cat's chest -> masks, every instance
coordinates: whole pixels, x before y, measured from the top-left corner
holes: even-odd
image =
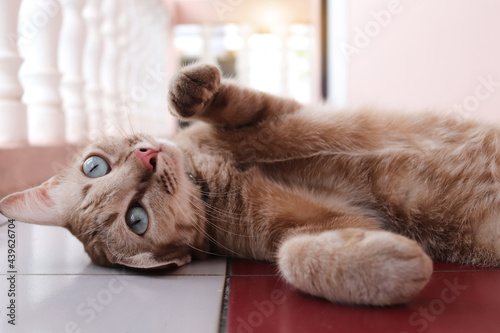
[[[232,156],[225,151],[202,150],[189,151],[186,155],[190,162],[192,176],[211,193],[224,194],[233,193],[239,189],[241,190],[242,186],[247,183],[249,179],[262,176],[262,172],[258,169],[253,167],[242,167],[230,157]]]

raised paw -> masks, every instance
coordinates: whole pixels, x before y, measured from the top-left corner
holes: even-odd
[[[333,302],[370,305],[392,305],[405,303],[413,297],[426,285],[432,273],[432,261],[417,243],[405,237],[383,231],[373,231],[358,229],[344,229],[340,230],[324,232],[318,235],[301,235],[290,238],[283,243],[279,252],[279,266],[282,274],[286,280],[300,290],[309,294],[325,298]]]
[[[202,114],[206,105],[210,103],[218,90],[220,85],[221,75],[219,69],[215,66],[207,64],[194,64],[182,68],[180,72],[172,78],[169,88],[169,103],[171,111],[177,116],[187,118]]]

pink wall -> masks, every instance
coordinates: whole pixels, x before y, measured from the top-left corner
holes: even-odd
[[[466,117],[488,119],[500,122],[500,1],[486,0],[371,0],[349,0],[348,19],[349,36],[343,52],[349,55],[348,72],[348,100],[351,105],[375,105],[386,108],[411,111],[419,109],[431,108],[446,112],[454,111]]]

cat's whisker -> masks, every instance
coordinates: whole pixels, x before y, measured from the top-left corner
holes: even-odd
[[[107,233],[106,234],[106,238],[105,242],[107,250],[111,253],[113,257],[120,261],[124,258],[125,258],[125,255],[123,254],[119,254],[115,252],[110,248],[109,243],[109,236],[112,229],[113,228],[109,228]]]
[[[213,196],[214,192],[201,190],[199,194],[210,196],[208,197],[215,198],[228,198],[231,194],[235,194],[240,192],[241,187],[239,187],[235,189],[230,191],[224,192],[215,192],[215,196],[214,194]],[[192,194],[189,187],[188,187],[184,184],[180,184],[180,187],[186,191],[191,196],[195,198],[198,198],[198,196],[194,194]],[[226,211],[221,210],[215,207],[216,206],[211,206],[215,209],[217,209],[217,212],[222,213],[226,213]],[[238,215],[232,215],[235,216],[241,216],[241,214],[236,214]],[[209,205],[208,202],[207,205]]]
[[[217,246],[225,250],[238,256],[241,255],[241,254],[233,250],[228,248],[218,241],[213,237],[206,232],[199,224],[195,223],[195,227],[210,241]]]
[[[238,224],[238,220],[242,218],[243,215],[239,213],[226,211],[220,209],[214,206],[209,204],[205,204],[206,209],[201,211],[201,213],[205,213],[206,212],[211,217],[219,221],[223,222],[226,220],[235,220],[233,221],[226,221],[226,224]]]
[[[209,195],[212,197],[226,197],[230,194],[235,194],[239,193],[242,186],[238,186],[233,189],[229,191],[221,192],[208,191],[204,191],[202,187],[201,193],[204,194]],[[208,183],[208,181],[199,179],[195,179],[195,181],[199,184]],[[219,179],[216,178],[212,179],[212,182],[218,182],[218,180]]]
[[[217,246],[225,250],[238,256],[242,255],[241,254],[227,247],[218,241],[212,236],[206,232],[202,226],[197,223],[197,221],[200,219],[196,219],[194,225],[194,227],[198,230],[210,241]],[[174,196],[174,200],[178,200],[178,198]]]
[[[215,218],[219,218],[226,217],[229,219],[235,220],[240,219],[243,215],[239,213],[226,211],[220,209],[210,204],[205,202],[204,204],[207,209],[212,213],[216,213],[218,215],[211,215]],[[188,192],[189,194],[192,199],[201,199],[196,195]],[[226,223],[230,223],[239,224],[236,222],[229,222],[229,221]],[[211,196],[210,193],[206,193]],[[228,196],[224,196],[225,199]],[[189,190],[187,187],[185,188]]]
[[[222,227],[215,223],[210,221],[210,219],[206,219],[206,223],[217,229],[225,232],[226,234],[245,238],[249,238],[253,236],[249,235],[248,235],[236,233],[230,231]],[[230,222],[226,220],[223,220],[219,218],[215,215],[210,216],[214,219],[219,219],[219,222],[227,222],[227,224],[233,224],[238,225],[236,224],[241,224],[241,221],[235,222]],[[203,217],[202,213],[205,213],[202,211],[198,211],[200,217]]]
[[[187,244],[187,246],[199,252],[203,253],[220,257],[227,257],[226,255],[222,255],[217,253],[212,252],[200,249],[190,244]]]
[[[240,234],[231,232],[218,224],[214,222],[218,222],[227,225],[241,225],[241,214],[237,214],[240,216],[234,217],[230,215],[224,216],[226,212],[222,211],[218,214],[210,211],[209,204],[204,207],[209,209],[208,210],[197,207],[195,212],[197,213],[200,219],[204,219],[209,224],[215,228],[225,232],[229,234],[238,236],[243,237],[252,237],[249,235]],[[214,209],[215,211],[215,207],[211,207]],[[210,217],[207,220],[206,217]]]
[[[237,225],[240,223],[238,222],[243,216],[243,215],[239,213],[224,211],[212,205],[205,203],[205,206],[206,210],[204,210],[200,211],[202,217],[204,213],[205,213],[214,220],[222,222],[226,224],[232,224]]]
[[[107,117],[106,119],[109,124],[113,126],[116,131],[124,138],[127,138],[128,136],[125,129],[122,127],[116,118],[112,119],[110,118],[112,117]]]
[[[135,135],[136,135],[132,121],[130,107],[127,107],[126,114],[129,125],[130,128],[132,133],[130,134]]]

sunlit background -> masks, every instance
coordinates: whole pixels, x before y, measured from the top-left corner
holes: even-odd
[[[266,26],[262,27],[245,24],[235,24],[229,23],[222,25],[177,25],[174,29],[175,38],[174,43],[182,65],[197,61],[206,61],[219,64],[225,76],[237,78],[242,84],[272,93],[292,96],[302,102],[311,102],[312,88],[312,74],[314,30],[310,24],[295,24],[276,26]]]
[[[187,13],[180,20],[193,21],[191,24],[177,24],[174,28],[174,45],[181,65],[197,61],[203,61],[219,64],[225,76],[238,79],[242,84],[271,93],[292,96],[302,102],[310,102],[313,98],[315,53],[319,46],[319,29],[314,24],[313,1],[254,1],[203,2],[197,1],[180,1],[176,2],[182,13]],[[198,11],[211,14],[199,16]],[[201,5],[207,10],[201,10]]]

